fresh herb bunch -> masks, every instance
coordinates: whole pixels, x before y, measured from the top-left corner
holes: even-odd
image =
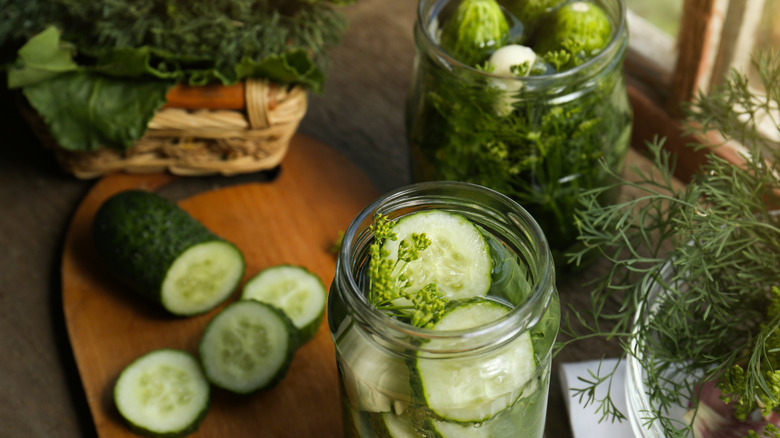
[[[763,115],[780,132],[777,110],[780,104],[780,52],[753,57],[766,93],[758,95],[749,88],[746,75],[733,70],[720,88],[708,95],[700,95],[688,109],[690,133],[703,136],[717,130],[725,141],[738,140],[747,150],[744,164],[739,167],[712,153],[690,183],[681,188],[674,180],[675,160],[659,140],[647,144],[656,172],[634,171],[636,178],[619,180],[615,185],[586,192],[577,219],[584,250],[570,254],[573,263],[595,249],[609,262],[610,270],[595,284],[590,311],[571,309],[563,329],[571,338],[560,342],[558,348],[580,339],[601,336],[618,342],[627,355],[636,356],[644,369],[648,395],[653,411],[640,413],[650,423],[658,422],[668,437],[689,436],[693,423],[671,416],[672,410],[699,401],[700,383],[716,381],[726,400],[736,405],[738,418],[760,407],[766,413],[777,408],[780,400],[778,349],[780,345],[780,216],[774,213],[780,199],[780,144],[758,132],[758,120]],[[624,419],[609,396],[596,400],[594,391],[599,384],[610,384],[614,370],[601,370],[578,391],[587,404],[595,403],[605,419]],[[637,196],[615,205],[603,205],[598,199],[605,190],[631,187]]]
[[[323,89],[328,49],[339,43],[346,28],[346,20],[334,7],[354,0],[103,0],[94,1],[66,0],[0,0],[0,62],[8,74],[8,88],[21,89],[27,100],[45,122],[59,146],[65,149],[91,151],[103,147],[125,150],[142,137],[150,120],[166,101],[167,91],[176,84],[202,85],[212,83],[230,85],[248,78],[262,78],[281,84],[298,84],[319,93]]]
[[[369,301],[378,309],[394,317],[407,322],[416,327],[432,327],[441,317],[449,299],[439,292],[435,283],[430,283],[417,290],[409,289],[410,281],[403,272],[408,263],[419,258],[421,252],[426,250],[432,242],[423,234],[413,233],[410,237],[400,242],[395,260],[388,258],[389,252],[381,247],[386,240],[397,240],[397,235],[392,229],[395,223],[382,214],[376,216],[371,227],[375,239],[369,249],[370,258],[368,275],[369,283]]]

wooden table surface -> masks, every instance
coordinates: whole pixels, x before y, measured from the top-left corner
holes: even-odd
[[[95,434],[66,333],[62,310],[60,266],[65,229],[77,206],[94,182],[78,180],[60,170],[51,153],[45,150],[16,111],[16,106],[7,91],[2,91],[0,98],[4,116],[0,120],[0,258],[0,425],[0,435],[4,437],[89,437]],[[321,96],[311,96],[309,110],[300,127],[301,132],[338,150],[365,172],[381,192],[410,182],[407,166],[408,156],[403,125],[403,103],[411,72],[414,50],[412,32],[417,0],[361,0],[344,9],[352,24],[343,45],[333,50],[326,89]],[[554,370],[548,413],[548,438],[569,438],[571,434],[556,370]],[[556,366],[565,361],[593,359],[617,354],[613,347],[596,341],[572,346],[556,357]],[[587,291],[581,288],[584,276],[592,275],[593,268],[587,273],[577,275],[559,282],[562,304],[583,305],[588,301]],[[642,164],[642,160],[634,153],[630,160]]]

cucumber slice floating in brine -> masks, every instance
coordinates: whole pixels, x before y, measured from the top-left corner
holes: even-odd
[[[434,429],[440,438],[489,438],[492,432],[490,428],[480,424],[468,424],[434,420],[432,423]]]
[[[372,428],[378,438],[413,438],[421,436],[412,423],[410,418],[406,416],[402,416],[391,413],[383,413],[379,414],[371,414],[370,419]]]
[[[420,234],[424,233],[433,243],[421,253],[419,258],[408,263],[402,272],[410,281],[408,289],[418,290],[430,283],[435,283],[439,291],[450,299],[460,299],[486,295],[491,285],[492,260],[490,251],[484,237],[473,223],[463,216],[441,210],[428,210],[408,215],[398,220],[393,229],[397,236],[397,240],[387,240],[381,248],[389,252],[389,259],[395,260],[400,242],[406,239],[411,239],[412,233]]]
[[[353,323],[341,334],[336,338],[336,347],[342,357],[341,364],[341,372],[346,395],[357,410],[368,412],[403,412],[411,397],[409,370],[409,366],[403,358],[389,354],[367,337],[368,335]]]
[[[187,352],[171,349],[162,349],[150,352],[135,360],[122,371],[114,387],[114,400],[119,413],[135,431],[148,436],[164,437],[178,437],[187,435],[195,431],[206,414],[209,406],[210,390],[209,384],[196,358]]]
[[[418,357],[416,361],[416,380],[414,389],[418,397],[422,398],[430,409],[442,419],[465,423],[486,421],[513,404],[518,398],[537,389],[533,377],[536,370],[536,362],[530,334],[527,330],[505,345],[483,354],[450,358],[435,359]],[[498,320],[512,310],[507,306],[487,298],[477,298],[464,302],[448,311],[432,328],[437,331],[453,331],[473,328]],[[455,347],[446,339],[433,339],[425,347],[431,350],[444,350]]]

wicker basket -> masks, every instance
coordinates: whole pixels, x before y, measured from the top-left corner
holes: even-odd
[[[248,80],[242,83],[244,92],[243,109],[190,109],[166,107],[156,113],[143,137],[125,152],[107,148],[91,151],[72,151],[61,148],[50,138],[44,137],[44,143],[53,149],[59,162],[64,169],[78,178],[87,179],[118,171],[141,173],[168,171],[174,174],[191,176],[217,174],[228,175],[253,172],[273,168],[280,163],[298,126],[306,111],[307,101],[306,90],[299,86],[291,87],[279,86],[264,80]],[[45,130],[36,129],[40,134]]]

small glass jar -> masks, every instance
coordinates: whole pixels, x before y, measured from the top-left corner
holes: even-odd
[[[410,150],[412,175],[415,182],[434,180],[452,180],[469,182],[492,188],[512,198],[526,208],[540,224],[547,237],[559,270],[563,268],[562,255],[575,243],[578,233],[573,219],[582,191],[609,185],[612,179],[604,167],[621,173],[629,144],[632,119],[622,68],[628,38],[623,0],[588,0],[602,7],[612,24],[611,40],[599,54],[578,66],[556,73],[526,76],[499,75],[458,62],[439,46],[441,15],[452,9],[461,0],[420,0],[414,33],[416,49],[413,76],[406,109],[406,127]],[[523,27],[505,8],[512,30]]]
[[[625,390],[627,411],[626,415],[636,438],[663,438],[671,434],[664,427],[664,422],[656,420],[648,421],[653,412],[659,412],[658,404],[651,400],[650,393],[660,390],[655,387],[651,388],[647,384],[648,375],[645,369],[646,364],[654,359],[646,356],[643,347],[645,340],[637,337],[632,337],[628,346],[630,353],[626,358],[626,365]],[[676,427],[681,427],[687,423],[686,415],[689,411],[684,407],[690,402],[680,394],[679,404],[665,407],[669,419],[674,422]],[[663,289],[658,283],[654,283],[647,302],[639,308],[635,316],[635,324],[640,317],[646,320],[652,316],[644,310],[651,312],[656,297]],[[667,379],[671,382],[679,382],[681,378],[673,368],[663,375],[663,379]],[[691,378],[689,382],[692,386],[696,384],[695,378]]]
[[[554,265],[543,233],[531,216],[519,205],[504,195],[480,186],[457,182],[429,182],[402,187],[378,199],[359,214],[345,232],[328,301],[328,323],[336,348],[345,437],[389,436],[386,431],[403,430],[411,436],[436,436],[445,430],[477,437],[515,437],[542,438],[544,430],[553,345],[560,325],[560,305],[555,285]],[[368,300],[366,273],[369,260],[369,247],[374,241],[371,225],[376,215],[384,215],[393,220],[418,212],[437,209],[459,214],[476,224],[488,244],[493,262],[491,276],[492,285],[487,297],[512,308],[507,314],[492,322],[466,330],[441,331],[413,326],[392,317],[374,307]],[[448,400],[448,391],[457,391],[460,381],[484,383],[493,390],[475,396],[470,404],[432,408],[420,391],[425,385],[427,394],[442,395],[441,399]],[[420,377],[419,367],[433,364],[462,371],[456,380],[432,383]],[[504,358],[521,354],[521,339],[526,339],[528,367],[524,378],[518,381],[517,367]],[[478,412],[480,420],[466,420],[474,412]]]
[[[662,438],[679,433],[679,429],[684,428],[691,420],[691,398],[685,396],[678,388],[683,387],[694,388],[703,381],[701,373],[693,374],[681,373],[677,367],[671,366],[663,369],[660,373],[654,369],[652,379],[646,368],[657,364],[659,359],[651,355],[647,350],[647,344],[651,341],[638,334],[640,324],[647,327],[668,290],[663,284],[671,280],[674,268],[672,264],[667,264],[661,269],[660,278],[664,280],[649,283],[647,295],[635,311],[631,338],[627,343],[626,368],[624,387],[626,401],[627,417],[636,438]],[[651,394],[657,394],[660,392],[676,394],[679,398],[676,402],[660,407],[657,400],[652,399]],[[658,412],[664,412],[664,420],[657,418]]]

